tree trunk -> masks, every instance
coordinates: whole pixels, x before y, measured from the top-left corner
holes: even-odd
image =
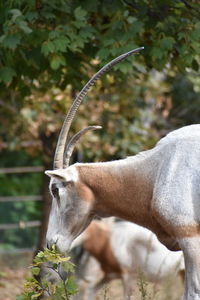
[[[51,196],[49,192],[49,178],[48,176],[44,174],[43,176],[42,195],[42,206],[41,225],[39,235],[38,245],[37,246],[36,253],[44,248],[46,243],[46,235],[48,224],[48,220],[51,207],[51,200],[52,202]],[[44,160],[43,158],[44,166],[45,170],[50,170],[52,169],[54,150],[54,144],[55,138],[57,135],[55,133],[49,136],[46,136],[43,132],[40,136],[42,142],[43,148],[43,154]]]

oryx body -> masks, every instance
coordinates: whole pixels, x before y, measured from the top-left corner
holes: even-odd
[[[76,299],[94,300],[97,290],[105,283],[117,278],[122,280],[124,291],[124,295],[123,299],[129,300],[134,298],[134,288],[136,284],[132,279],[136,279],[138,284],[138,277],[154,283],[154,289],[158,288],[158,284],[165,280],[175,279],[178,274],[183,278],[184,276],[184,264],[182,251],[169,251],[164,245],[160,243],[155,235],[147,229],[130,222],[122,221],[108,223],[104,221],[92,221],[85,231],[73,242],[72,247],[77,246],[82,246],[85,251],[83,258],[85,259],[83,264],[78,265],[79,273],[79,283],[83,288]]]
[[[87,226],[95,215],[104,217],[113,215],[138,224],[148,228],[154,232],[162,243],[172,250],[182,249],[184,254],[186,269],[186,275],[184,300],[200,300],[200,125],[187,126],[174,131],[161,139],[153,149],[141,153],[135,156],[120,160],[102,163],[75,164],[68,167],[69,159],[75,143],[84,132],[90,129],[97,129],[97,127],[90,127],[80,132],[66,145],[66,139],[72,119],[87,89],[88,84],[77,97],[66,118],[59,139],[54,161],[54,170],[45,172],[51,177],[50,188],[53,198],[47,235],[48,245],[56,244],[61,251],[67,251],[70,247],[71,243]],[[120,56],[121,60],[127,56]],[[92,85],[95,79],[95,75],[92,80]],[[102,68],[96,75],[101,73]]]

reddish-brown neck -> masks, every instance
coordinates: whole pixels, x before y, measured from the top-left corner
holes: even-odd
[[[79,180],[91,190],[94,196],[94,209],[97,214],[101,215],[110,216],[114,215],[124,219],[132,221],[140,224],[140,218],[144,220],[147,214],[149,214],[150,204],[152,196],[152,187],[151,176],[147,172],[143,177],[141,172],[134,168],[128,163],[119,162],[118,160],[110,163],[90,164],[78,164],[77,168],[79,175]]]

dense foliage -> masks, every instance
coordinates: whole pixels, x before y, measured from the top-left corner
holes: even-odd
[[[1,111],[2,117],[1,133],[4,141],[8,139],[8,132],[18,142],[31,132],[31,139],[40,138],[41,134],[55,132],[60,128],[63,114],[67,109],[75,92],[80,89],[87,78],[91,76],[101,65],[127,50],[144,45],[145,49],[141,54],[130,57],[115,67],[115,71],[112,79],[113,85],[111,90],[109,86],[111,82],[105,79],[101,88],[98,92],[98,96],[108,93],[108,97],[118,97],[117,101],[121,101],[125,108],[128,97],[131,102],[138,97],[143,98],[134,103],[135,111],[142,106],[140,101],[145,102],[144,91],[153,89],[148,84],[150,70],[163,71],[173,79],[179,71],[186,74],[198,71],[199,67],[200,11],[197,1],[183,1],[179,0],[153,1],[149,3],[145,0],[137,1],[91,1],[35,0],[27,1],[19,0],[17,1],[2,1],[0,9],[0,20],[1,24],[0,39],[1,43],[0,50]],[[65,91],[65,95],[56,97],[55,87]],[[130,86],[138,84],[139,88],[129,89],[129,78],[131,78]],[[150,96],[159,96],[164,93],[161,88],[157,93]],[[121,108],[120,112],[126,120]],[[18,137],[14,135],[18,130]],[[68,92],[64,90],[68,87]]]
[[[134,66],[137,70],[140,66],[139,61],[145,67],[149,69],[153,68],[161,70],[168,64],[173,68],[183,71],[188,67],[198,70],[198,61],[197,56],[200,52],[199,46],[200,28],[199,16],[200,12],[198,3],[194,1],[187,2],[179,0],[155,1],[124,1],[118,0],[114,1],[72,1],[54,0],[50,1],[44,0],[19,0],[15,1],[2,1],[0,6],[1,34],[0,38],[1,44],[1,67],[0,78],[3,84],[10,83],[13,87],[22,89],[24,94],[30,93],[29,86],[38,86],[36,80],[42,80],[43,84],[42,88],[50,88],[54,82],[58,86],[65,88],[66,84],[71,83],[75,86],[80,86],[85,66],[93,58],[98,57],[102,64],[125,51],[144,44],[145,50],[143,56],[139,58]],[[117,68],[126,73],[132,69],[131,58],[121,64]],[[84,75],[87,76],[87,69]]]

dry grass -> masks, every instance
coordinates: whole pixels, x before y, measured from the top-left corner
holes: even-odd
[[[166,281],[159,285],[157,285],[150,283],[145,282],[145,283],[144,287],[146,292],[146,296],[143,295],[140,290],[141,284],[140,280],[132,282],[135,288],[134,289],[134,300],[180,300],[181,296],[183,292],[183,285],[182,281],[178,275],[176,278],[170,278],[166,280]],[[122,285],[121,280],[114,280],[106,286],[106,299],[105,296],[105,289],[103,288],[99,291],[96,300],[103,300],[107,299],[112,300],[112,299],[119,300],[123,300],[123,289]]]

